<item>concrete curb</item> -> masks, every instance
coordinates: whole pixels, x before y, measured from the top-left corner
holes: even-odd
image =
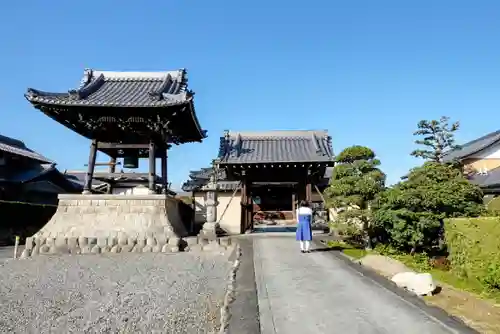
[[[344,254],[340,251],[332,251],[329,252],[332,256],[345,263],[348,268],[369,279],[375,284],[394,294],[408,304],[418,309],[428,317],[441,325],[452,333],[463,334],[475,334],[480,333],[465,324],[461,319],[449,314],[441,308],[429,305],[421,298],[399,287],[387,278],[370,268],[366,267],[355,261],[350,257]],[[313,242],[316,246],[323,247],[328,247],[319,240],[315,238]]]
[[[240,266],[240,259],[242,254],[240,245],[237,243],[235,250],[235,259],[229,274],[229,280],[226,293],[223,304],[220,311],[220,327],[219,334],[229,334],[229,327],[231,316],[229,307],[231,303],[235,300],[235,287],[236,275],[238,270]]]

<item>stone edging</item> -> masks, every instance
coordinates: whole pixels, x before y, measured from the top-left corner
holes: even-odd
[[[229,281],[226,293],[223,304],[220,311],[220,327],[219,334],[229,334],[229,326],[231,315],[229,311],[229,307],[231,303],[235,300],[235,288],[236,274],[240,266],[241,248],[239,244],[237,244],[235,249],[236,257],[233,263],[229,276]]]
[[[172,237],[168,237],[164,235],[136,236],[128,236],[124,234],[119,237],[30,237],[26,238],[25,248],[21,254],[20,258],[26,258],[32,256],[43,255],[66,254],[71,254],[75,255],[82,254],[123,253],[127,252],[144,253],[150,252],[159,253],[172,253],[192,251],[209,251],[226,250],[231,245],[232,241],[230,237],[217,238],[211,241],[198,237],[188,237],[184,238]]]

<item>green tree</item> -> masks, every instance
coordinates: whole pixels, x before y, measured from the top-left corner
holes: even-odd
[[[412,169],[405,180],[382,193],[374,203],[374,229],[377,233],[379,241],[390,244],[396,248],[412,253],[419,252],[434,252],[442,249],[443,229],[443,219],[448,217],[467,216],[477,216],[485,210],[482,202],[483,194],[480,188],[470,183],[463,175],[460,169],[453,165],[430,162],[426,162],[423,166]]]
[[[371,215],[370,204],[379,193],[385,189],[385,174],[379,169],[380,161],[375,157],[375,153],[369,148],[361,146],[353,146],[345,149],[336,157],[336,165],[333,169],[329,187],[326,189],[325,194],[328,199],[329,205],[338,209],[345,209],[339,213],[338,219],[346,223],[356,219],[362,225],[361,235],[364,240],[366,247],[371,247],[371,234],[370,230]]]
[[[459,122],[449,123],[449,117],[443,116],[438,120],[421,120],[417,125],[417,129],[414,133],[415,136],[420,136],[421,139],[416,140],[415,143],[423,146],[423,148],[414,150],[410,155],[430,161],[438,162],[438,163],[442,162],[443,156],[446,151],[458,148],[459,146],[455,144],[454,134],[459,128]]]

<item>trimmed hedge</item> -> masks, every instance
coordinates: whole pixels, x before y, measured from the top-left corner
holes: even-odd
[[[450,219],[445,221],[445,236],[449,254],[449,259],[451,263],[451,269],[460,277],[471,279],[476,279],[488,290],[500,291],[500,217],[482,217],[480,218],[460,218]]]

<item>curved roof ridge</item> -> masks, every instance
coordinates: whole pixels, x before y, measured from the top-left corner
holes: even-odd
[[[444,161],[450,161],[456,159],[463,159],[469,156],[479,152],[492,146],[500,141],[500,130],[499,130],[489,133],[471,141],[464,143],[466,144],[459,145],[459,148],[445,152],[444,155]]]
[[[272,137],[305,137],[309,138],[313,135],[320,137],[324,137],[328,136],[328,130],[265,130],[263,131],[229,131],[229,135],[232,137],[237,137],[238,135],[244,138]]]

